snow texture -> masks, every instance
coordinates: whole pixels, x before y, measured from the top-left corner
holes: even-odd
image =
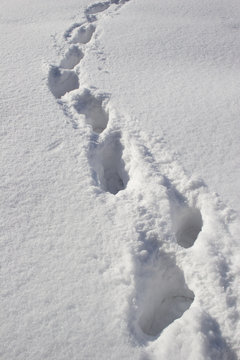
[[[3,1],[0,21],[3,37],[3,82],[5,90],[1,107],[4,119],[1,132],[3,178],[1,188],[2,202],[1,283],[2,285],[0,359],[101,359],[236,360],[240,357],[239,292],[239,223],[236,211],[225,205],[218,194],[211,192],[202,179],[194,173],[190,175],[191,165],[196,160],[195,144],[186,142],[187,154],[175,153],[184,148],[182,134],[191,128],[186,105],[186,94],[192,100],[192,77],[198,79],[199,63],[210,72],[214,63],[208,63],[209,57],[225,69],[223,77],[230,80],[232,75],[223,67],[231,68],[235,76],[239,74],[234,56],[226,66],[228,48],[224,48],[216,33],[224,28],[231,44],[239,27],[234,13],[238,6],[234,0],[220,5],[216,2],[199,4],[186,0],[182,4],[151,0],[121,0],[98,2],[69,0],[34,2],[23,1],[21,7],[15,0]],[[227,94],[235,110],[235,93],[236,85]],[[198,47],[195,36],[200,30],[205,48]],[[199,115],[208,99],[202,95],[202,102],[198,103]],[[217,101],[221,100],[225,90],[223,81]],[[29,43],[28,50],[20,48],[25,38]],[[17,58],[7,61],[13,48]],[[206,134],[212,128],[205,117]],[[206,142],[206,152],[211,155],[211,144]],[[188,172],[181,165],[187,157],[192,158],[186,162]],[[174,130],[165,131],[172,123],[176,121]],[[213,170],[221,177],[221,165]],[[182,93],[178,85],[184,78]],[[201,93],[196,83],[196,98]],[[15,34],[23,28],[18,39]],[[183,107],[178,96],[183,96]],[[192,137],[197,140],[192,126]],[[177,149],[170,149],[174,142]]]

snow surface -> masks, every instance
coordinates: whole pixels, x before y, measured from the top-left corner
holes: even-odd
[[[239,105],[239,5],[237,1],[184,1],[140,0],[95,2],[88,0],[28,1],[2,0],[0,20],[1,34],[1,167],[2,171],[1,194],[1,324],[0,359],[149,359],[232,360],[240,358],[239,291],[239,138],[240,128],[238,123]]]

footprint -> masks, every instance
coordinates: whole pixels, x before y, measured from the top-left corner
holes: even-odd
[[[81,23],[75,23],[69,27],[65,32],[64,35],[64,39],[67,40],[68,40],[69,36],[70,38],[74,29],[79,27],[83,24]]]
[[[199,327],[208,335],[203,338],[202,346],[205,348],[205,353],[207,353],[210,360],[238,360],[236,355],[222,335],[220,327],[218,322],[206,312],[202,312],[201,317],[199,323]]]
[[[104,110],[103,105],[104,97],[96,97],[91,94],[90,90],[84,89],[81,94],[77,94],[73,99],[73,107],[79,115],[84,115],[86,123],[92,126],[93,132],[100,134],[106,127],[108,123],[108,113]]]
[[[125,169],[125,164],[122,158],[123,146],[120,141],[121,137],[120,132],[116,132],[105,138],[103,142],[99,144],[95,150],[94,155],[90,160],[91,165],[95,171],[97,181],[101,188],[105,191],[115,195],[120,191],[126,188],[129,178],[127,171]]]
[[[52,93],[56,98],[60,98],[61,97],[67,93],[78,88],[79,88],[79,82],[77,74],[73,71],[69,70],[63,70],[56,66],[51,66],[48,77],[48,84],[49,88]]]
[[[194,294],[187,286],[184,278],[184,274],[171,258],[165,254],[161,253],[158,258],[141,264],[141,269],[138,280],[138,293],[142,295],[142,298],[138,305],[138,314],[139,312],[138,324],[143,333],[149,336],[156,337],[167,327],[174,321],[182,316],[186,310],[190,307],[194,299]]]
[[[64,69],[73,69],[81,60],[84,56],[83,52],[75,45],[74,45],[72,46],[71,46],[64,56],[60,64],[60,67]]]
[[[92,5],[87,8],[85,12],[86,15],[92,15],[96,14],[100,12],[102,12],[109,8],[109,7],[111,3],[112,2],[109,1],[105,2],[100,2]]]
[[[175,218],[175,222],[174,227],[176,238],[179,245],[185,248],[190,248],[188,247],[194,246],[193,245],[202,229],[203,223],[201,213],[197,208],[188,207],[186,206],[181,209],[178,214]]]
[[[81,44],[85,44],[89,42],[90,41],[95,30],[95,26],[94,26],[91,24],[86,24],[88,25],[83,25],[73,30],[71,38],[70,43],[76,44],[77,43]]]
[[[203,223],[202,217],[201,213],[199,209],[193,207],[189,207],[185,198],[174,189],[171,189],[171,208],[173,224],[173,228],[177,242],[181,246],[185,248],[190,248],[195,242],[198,236],[202,229]]]

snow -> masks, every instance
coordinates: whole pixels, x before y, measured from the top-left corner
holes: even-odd
[[[239,126],[238,122],[239,104],[239,7],[236,1],[209,2],[140,0],[95,2],[88,0],[28,1],[2,0],[0,21],[1,33],[1,167],[2,171],[1,194],[1,326],[0,359],[104,359],[233,360],[240,358],[239,291]]]

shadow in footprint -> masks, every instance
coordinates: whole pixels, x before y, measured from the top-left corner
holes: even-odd
[[[168,183],[171,211],[173,224],[173,228],[177,242],[181,246],[185,248],[190,248],[195,242],[198,236],[201,231],[203,226],[203,222],[201,213],[199,209],[194,207],[189,207],[185,198],[174,188]]]
[[[191,305],[194,299],[194,294],[187,286],[184,278],[184,274],[171,258],[165,254],[161,253],[153,259],[152,257],[145,262],[145,263],[141,261],[140,267],[141,269],[137,281],[137,289],[139,300],[138,309],[139,315],[138,322],[139,326],[143,333],[149,336],[156,337],[175,320],[181,317],[184,313]]]
[[[87,124],[91,125],[94,132],[99,134],[105,129],[108,123],[108,116],[107,112],[103,109],[103,101],[106,99],[100,97],[96,97],[91,94],[90,90],[84,89],[82,93],[76,95],[73,99],[73,106],[77,113],[85,116],[85,120]]]
[[[175,214],[174,219],[174,228],[177,241],[179,245],[185,248],[189,248],[193,245],[202,229],[203,223],[201,213],[199,209],[185,206],[179,209],[177,214]]]
[[[72,33],[74,30],[75,29],[81,26],[83,24],[81,23],[76,23],[72,24],[66,31],[65,30],[64,37],[66,41],[72,34]]]
[[[72,69],[80,62],[84,55],[82,51],[77,47],[79,46],[71,46],[64,56],[60,64],[60,67],[64,69]]]
[[[103,190],[112,194],[116,195],[117,193],[125,188],[128,182],[129,178],[128,174],[125,169],[125,164],[122,158],[123,148],[120,140],[121,136],[120,132],[116,132],[105,138],[103,142],[99,144],[95,150],[94,155],[91,159],[90,162],[96,174],[96,178],[97,182]]]
[[[237,360],[237,356],[231,348],[223,337],[218,323],[211,317],[206,313],[204,313],[201,319],[200,326],[201,324],[201,331],[204,335],[202,344],[203,342],[204,349],[206,354],[208,354],[208,358],[212,360]]]
[[[69,70],[61,70],[59,67],[53,66],[50,69],[48,76],[48,84],[49,88],[53,95],[57,98],[59,98],[66,94],[66,93],[76,89],[79,87],[79,82],[77,74],[73,71]]]
[[[106,1],[108,2],[100,2],[92,5],[87,8],[85,12],[86,15],[92,15],[96,14],[100,12],[102,12],[108,9],[111,3],[109,2],[111,1]]]
[[[72,34],[70,42],[74,44],[78,43],[81,44],[86,44],[90,41],[95,30],[95,27],[91,24],[86,24],[88,25],[83,25],[75,29],[74,30]]]

